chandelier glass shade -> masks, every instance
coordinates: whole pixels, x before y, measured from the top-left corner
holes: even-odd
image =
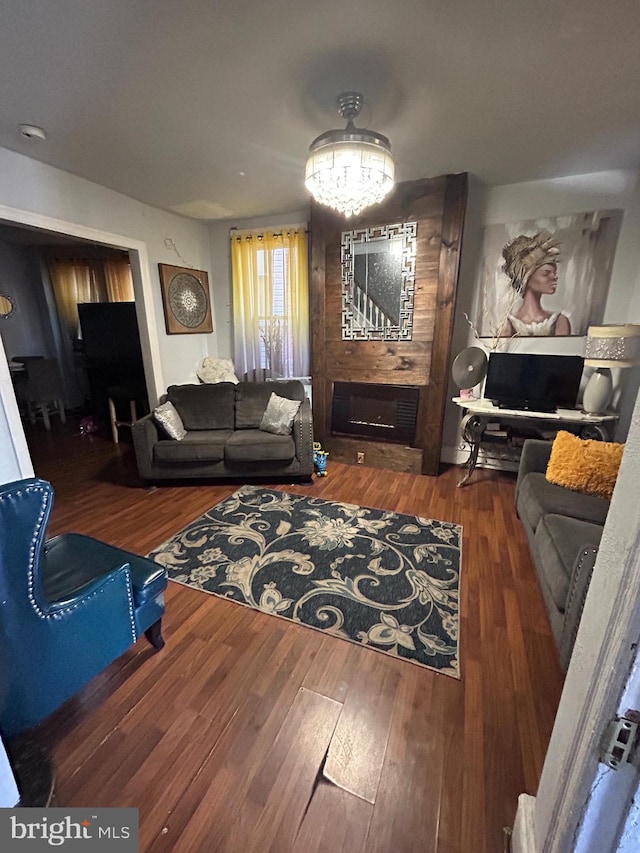
[[[368,206],[380,202],[394,186],[394,164],[389,141],[386,137],[373,131],[354,127],[353,120],[361,110],[362,96],[357,93],[346,93],[338,97],[339,114],[348,121],[345,130],[330,130],[317,137],[311,145],[305,172],[305,185],[318,203],[332,207],[346,216],[356,215]]]

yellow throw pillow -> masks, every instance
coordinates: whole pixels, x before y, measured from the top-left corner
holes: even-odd
[[[590,439],[584,440],[566,431],[559,431],[554,440],[545,478],[550,482],[574,490],[607,498],[611,498],[624,448],[623,443],[605,442]]]

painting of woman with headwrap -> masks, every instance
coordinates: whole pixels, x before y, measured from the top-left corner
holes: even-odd
[[[502,338],[519,337],[584,336],[589,325],[602,322],[615,250],[623,212],[610,210],[570,215],[487,227],[485,234],[479,321],[475,325],[480,337]]]
[[[551,311],[544,308],[542,301],[543,295],[555,295],[558,284],[558,264],[560,253],[557,240],[548,232],[544,231],[530,237],[526,235],[520,235],[503,246],[504,270],[510,280],[511,286],[522,300],[520,307],[513,313],[508,314],[502,336],[564,336],[571,335],[571,323],[566,314],[558,310]]]

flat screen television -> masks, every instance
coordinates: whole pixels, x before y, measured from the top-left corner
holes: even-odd
[[[548,412],[552,412],[559,408],[575,409],[585,359],[579,356],[545,355],[522,353],[495,353],[490,353],[484,396],[500,408],[504,408]]]

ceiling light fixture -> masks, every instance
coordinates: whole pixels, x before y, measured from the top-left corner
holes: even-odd
[[[40,127],[28,124],[20,124],[18,127],[21,135],[30,140],[39,141],[43,141],[47,139],[46,131]]]
[[[362,109],[363,96],[355,92],[346,92],[337,97],[338,112],[342,118],[348,120],[345,130],[330,130],[317,137],[311,144],[305,172],[305,185],[317,202],[331,207],[347,216],[356,215],[368,206],[380,202],[394,186],[394,162],[387,137],[370,130],[355,127],[353,121]]]

